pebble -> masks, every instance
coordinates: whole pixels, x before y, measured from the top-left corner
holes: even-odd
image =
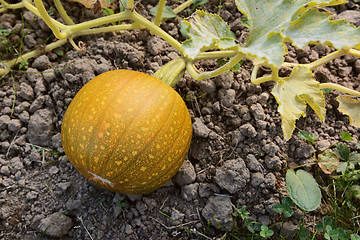
[[[243,159],[239,158],[235,159],[226,161],[222,167],[220,167],[216,168],[216,174],[214,179],[217,184],[222,188],[225,189],[231,193],[235,193],[241,190],[250,180],[250,172],[248,168],[247,168]]]
[[[257,187],[258,186],[262,183],[264,182],[264,175],[262,173],[256,172],[257,173],[253,173],[251,176],[251,184],[253,187]]]
[[[32,87],[26,83],[25,82],[21,82],[20,84],[18,96],[22,98],[29,101],[33,100],[34,96],[34,91]]]
[[[180,168],[177,174],[176,174],[174,178],[174,182],[178,184],[180,186],[184,186],[191,183],[195,181],[196,177],[196,175],[194,167],[190,161],[186,159]]]
[[[43,146],[48,146],[50,145],[52,136],[54,129],[52,117],[53,117],[53,113],[50,110],[46,109],[38,109],[30,118],[28,128],[27,137],[30,143]]]
[[[182,187],[181,194],[182,198],[187,201],[191,201],[197,198],[198,196],[198,191],[199,183],[193,183]]]
[[[255,128],[249,123],[245,123],[247,124],[242,125],[239,129],[242,135],[250,138],[255,138],[257,134],[257,132]]]
[[[74,226],[74,224],[71,218],[65,215],[61,212],[56,212],[40,220],[39,224],[36,228],[39,232],[44,233],[49,237],[60,238],[68,234],[69,230]]]
[[[206,138],[208,137],[211,131],[201,120],[200,118],[195,118],[193,124],[193,129],[194,135],[199,137]]]
[[[39,71],[43,71],[49,67],[51,63],[48,57],[49,56],[43,55],[38,56],[40,57],[35,58],[35,59],[31,66],[34,68],[38,69]]]
[[[262,169],[262,165],[260,163],[253,154],[248,154],[246,158],[246,162],[247,166],[251,171],[256,172],[260,171]]]
[[[233,104],[235,100],[236,93],[234,89],[220,89],[218,98],[219,98],[222,105],[228,108],[230,108]]]
[[[231,230],[233,226],[234,220],[232,216],[233,210],[233,206],[231,202],[230,198],[221,196],[213,196],[208,199],[208,200],[205,206],[202,211],[202,215],[207,221],[211,223],[211,225],[218,229],[222,229],[223,228],[229,231]]]

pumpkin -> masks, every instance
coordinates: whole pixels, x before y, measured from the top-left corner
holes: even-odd
[[[70,104],[63,118],[61,133],[63,148],[69,160],[80,173],[100,186],[112,191],[133,194],[141,194],[150,192],[160,187],[176,174],[182,164],[189,149],[192,133],[191,118],[184,102],[177,92],[159,79],[143,73],[129,70],[114,70],[99,75],[90,81],[79,91]]]

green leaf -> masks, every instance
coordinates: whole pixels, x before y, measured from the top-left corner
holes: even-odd
[[[349,240],[360,240],[360,236],[356,234],[352,234],[351,237],[351,239]]]
[[[344,0],[319,0],[315,1],[299,0],[294,1],[288,0],[235,0],[237,6],[240,12],[244,14],[247,19],[242,21],[242,24],[249,29],[249,34],[248,34],[245,46],[241,47],[239,50],[252,57],[259,59],[265,59],[268,64],[278,67],[283,63],[283,56],[288,52],[284,41],[291,41],[287,34],[291,25],[304,14],[314,7],[321,7],[341,4],[347,2]],[[310,35],[309,37],[301,41],[309,42],[312,40]],[[300,19],[298,24],[302,22]]]
[[[304,240],[311,239],[310,236],[311,236],[310,232],[311,231],[307,229],[302,226],[300,226],[299,232],[298,236],[300,240]]]
[[[206,13],[198,10],[187,20],[189,21],[184,20],[183,23],[187,25],[182,34],[188,35],[191,38],[183,42],[183,47],[185,50],[185,55],[192,59],[196,57],[201,51],[212,49],[219,49],[223,50],[237,47],[234,33],[230,31],[229,27],[226,22],[221,19],[218,15]]]
[[[333,152],[329,150],[319,155],[318,156],[318,164],[321,170],[326,174],[330,174],[335,171],[338,167],[340,161],[338,156]]]
[[[352,152],[351,152],[349,156],[349,160],[352,164],[357,165],[355,164],[360,164],[360,154],[354,151]]]
[[[302,48],[309,44],[309,43],[314,44],[326,44],[331,46],[337,49],[350,48],[360,48],[360,43],[359,39],[360,33],[360,28],[357,28],[344,20],[340,20],[332,21],[330,19],[332,15],[330,12],[319,12],[319,9],[313,8],[306,12],[296,20],[290,23],[290,27],[285,30],[286,37],[291,39],[292,43],[297,47]]]
[[[127,0],[120,0],[119,2],[119,6],[120,12],[124,12],[126,9],[125,8],[127,5]]]
[[[347,132],[343,131],[341,133],[342,137],[342,141],[353,141],[353,140],[352,136]]]
[[[318,136],[316,134],[312,133],[308,133],[307,131],[303,130],[302,129],[299,133],[299,137],[302,139],[306,140],[312,143],[316,143],[316,141],[318,138]]]
[[[177,16],[169,6],[165,6],[163,11],[162,18],[167,18],[165,19],[173,18]],[[156,16],[158,5],[156,6],[150,10],[150,13],[152,16]]]
[[[261,236],[265,238],[268,238],[272,236],[274,233],[274,231],[269,229],[267,226],[263,225],[261,225],[260,237]]]
[[[322,90],[324,95],[326,95],[330,94],[333,90],[333,89],[326,88],[324,89],[320,89]]]
[[[193,0],[192,12],[193,11],[194,11],[196,7],[204,5],[207,1],[208,0]]]
[[[325,108],[325,100],[322,92],[319,87],[320,83],[314,79],[311,70],[301,66],[294,68],[290,76],[277,81],[272,91],[272,93],[275,97],[279,105],[278,110],[282,117],[282,128],[284,133],[284,137],[286,140],[290,139],[294,129],[295,129],[295,121],[302,116],[305,116],[306,104],[309,104],[311,107],[319,117],[321,121],[324,121],[326,111]]]
[[[350,125],[352,125],[359,128],[360,126],[360,102],[358,99],[350,97],[351,96],[338,96],[337,99],[340,105],[339,104],[338,110],[342,112],[344,114],[350,117]]]
[[[336,170],[337,172],[341,172],[342,173],[346,172],[348,165],[348,163],[346,162],[340,162]]]
[[[312,211],[316,209],[320,205],[321,201],[321,192],[319,187],[314,178],[308,173],[303,170],[298,170],[295,174],[295,170],[289,169],[286,174],[286,179],[287,191],[290,197],[296,205],[300,208],[305,211]]]
[[[349,146],[347,144],[343,143],[338,143],[335,148],[334,151],[339,157],[340,159],[344,161],[348,161],[349,160],[350,150]]]
[[[273,210],[278,213],[282,213],[284,210],[284,208],[282,204],[277,204],[273,206]]]

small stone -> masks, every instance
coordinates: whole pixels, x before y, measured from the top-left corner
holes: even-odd
[[[252,172],[257,172],[261,170],[262,168],[261,164],[259,162],[253,154],[248,154],[246,158],[247,168],[248,166],[249,170],[254,171]]]
[[[194,120],[193,127],[194,135],[204,138],[207,138],[209,134],[211,131],[201,120],[200,118],[195,118]]]
[[[231,135],[232,137],[232,145],[235,146],[236,146],[245,139],[244,135],[242,135],[242,133],[238,130],[234,130],[236,131],[233,131]]]
[[[282,163],[279,157],[278,156],[275,156],[271,157],[266,157],[265,162],[266,166],[271,170],[280,171],[282,167]]]
[[[182,187],[181,194],[183,198],[187,201],[191,201],[197,198],[198,196],[198,191],[199,183],[194,183]]]
[[[26,34],[24,38],[24,42],[29,49],[30,47],[30,49],[35,47],[37,43],[33,36],[28,34]]]
[[[59,172],[59,168],[55,166],[51,166],[49,170],[50,175],[54,175],[58,173]]]
[[[297,225],[293,224],[292,222],[288,221],[289,222],[284,222],[283,225],[281,233],[282,236],[288,239],[290,239],[294,237],[295,235],[295,233],[297,229]]]
[[[60,238],[68,234],[69,230],[73,227],[74,224],[71,218],[68,217],[61,212],[56,212],[45,218],[41,219],[38,227],[37,228],[38,231],[41,232],[50,237]]]
[[[219,92],[219,96],[218,96],[222,105],[228,108],[230,108],[235,100],[236,93],[234,89],[220,89]]]
[[[312,157],[314,153],[314,150],[312,146],[308,144],[304,144],[297,148],[295,152],[295,155],[297,159],[308,159]]]
[[[317,141],[317,147],[319,151],[323,151],[327,149],[329,147],[330,147],[331,144],[330,141],[329,141],[325,139],[323,140],[321,140]]]
[[[360,26],[360,12],[357,10],[346,10],[346,11],[339,13],[341,14],[335,15],[333,19],[336,20],[340,19],[344,19],[350,23],[358,27]]]
[[[48,57],[49,56],[44,55],[40,55],[40,56],[36,58],[32,64],[32,65],[33,68],[37,68],[39,71],[43,71],[49,67],[51,63]]]
[[[34,98],[34,92],[31,86],[23,82],[21,82],[20,85],[19,92],[19,96],[24,99],[30,101]]]
[[[253,115],[256,120],[263,120],[265,119],[265,115],[264,110],[260,104],[258,102],[257,104],[253,104],[250,108],[251,111]]]
[[[232,214],[233,212],[233,206],[231,202],[230,198],[225,197],[221,196],[211,196],[202,211],[202,215],[205,219],[211,223],[211,225],[218,229],[220,229],[225,228],[228,232],[232,229],[234,221]]]
[[[66,202],[66,206],[69,210],[73,210],[80,209],[83,204],[83,202],[79,199],[70,199]]]
[[[258,103],[262,105],[262,106],[266,104],[267,104],[268,100],[270,96],[269,93],[265,92],[264,92],[260,94],[258,98]]]
[[[175,183],[176,183],[180,186],[184,186],[191,183],[195,181],[196,177],[195,169],[194,168],[192,164],[189,160],[185,160],[178,172],[174,178]]]
[[[144,215],[147,209],[148,209],[146,204],[141,201],[138,201],[136,204],[136,208],[142,216],[143,215]]]
[[[251,184],[253,187],[257,187],[258,186],[262,183],[264,182],[264,175],[262,173],[258,172],[254,173],[251,176]]]
[[[264,151],[271,157],[275,156],[275,155],[280,149],[277,145],[273,143],[268,143],[270,144],[266,144],[263,148]]]
[[[161,38],[154,36],[152,38],[151,36],[147,42],[147,48],[150,54],[155,56],[160,54],[161,53],[165,51],[165,45],[166,47],[164,40],[161,39]]]
[[[247,124],[242,125],[239,129],[242,134],[243,135],[247,137],[254,138],[255,138],[257,134],[256,129],[249,123],[245,123]]]
[[[134,232],[131,225],[130,224],[126,224],[125,229],[125,233],[129,235],[133,233]]]
[[[350,74],[352,70],[352,67],[350,66],[346,66],[344,67],[340,67],[338,70],[338,75],[343,78],[346,77],[348,77]]]
[[[49,83],[53,81],[54,79],[55,81],[56,76],[55,72],[53,71],[55,70],[50,69],[46,70],[46,71],[42,73],[44,79]]]
[[[1,115],[0,118],[0,129],[3,129],[7,127],[11,120],[11,118],[7,115]]]
[[[37,198],[38,197],[38,193],[35,191],[31,191],[26,194],[26,199],[29,200],[33,200]]]
[[[266,188],[271,189],[275,189],[276,183],[276,176],[271,172],[269,173],[265,176],[265,177],[264,181],[265,185]]]
[[[12,132],[19,132],[20,128],[21,130],[21,125],[22,125],[20,120],[18,119],[11,119],[8,125],[8,130]]]
[[[250,172],[248,168],[246,167],[245,163],[242,158],[239,158],[235,159],[226,161],[222,167],[216,169],[216,174],[214,179],[217,184],[222,188],[225,189],[231,193],[235,193],[241,190],[250,180]]]
[[[220,75],[215,78],[215,81],[216,85],[222,88],[227,90],[230,89],[234,81],[234,74],[233,72],[229,72]]]
[[[19,157],[15,157],[10,160],[11,167],[14,173],[23,169],[24,167],[23,163],[22,163],[20,158]]]
[[[208,93],[209,94],[215,91],[216,90],[216,86],[213,80],[209,79],[205,79],[207,80],[198,81],[200,82],[198,83],[200,88],[204,93]]]
[[[7,166],[2,166],[0,170],[0,173],[6,176],[9,176],[11,172],[10,171],[9,167]]]
[[[40,109],[35,112],[30,118],[28,128],[27,137],[30,143],[43,146],[45,145],[46,146],[50,145],[51,140],[54,128],[53,123],[53,114],[50,110],[46,109]]]
[[[218,101],[216,102],[212,105],[212,109],[216,112],[219,113],[221,109],[220,102]]]
[[[63,192],[67,191],[70,187],[71,186],[71,182],[61,182],[63,183],[58,183],[57,185]]]

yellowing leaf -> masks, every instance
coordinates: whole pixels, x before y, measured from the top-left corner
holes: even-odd
[[[287,78],[283,78],[281,81],[277,81],[272,91],[272,93],[275,97],[279,105],[278,110],[282,117],[282,127],[284,134],[284,138],[287,140],[291,138],[295,125],[296,120],[305,115],[306,105],[307,103],[312,108],[319,117],[321,121],[324,121],[326,112],[325,107],[325,100],[322,92],[319,87],[320,83],[314,80],[311,70],[301,66],[293,69],[292,74]]]
[[[109,7],[111,3],[111,1],[105,0],[71,0],[71,1],[80,3],[86,7],[87,8],[93,8],[97,5],[95,4],[100,4],[101,8]]]
[[[337,99],[340,105],[339,104],[338,110],[350,117],[350,125],[352,125],[356,127],[360,127],[360,101],[357,99],[350,96],[338,96]]]
[[[360,49],[360,28],[356,28],[356,27],[343,20],[330,21],[332,15],[327,12],[321,12],[317,9],[311,9],[305,13],[295,21],[291,23],[289,28],[285,32],[286,36],[291,39],[292,43],[296,46],[301,48],[305,47],[308,43],[320,43],[330,45],[338,49],[347,48],[356,48]]]
[[[184,31],[191,38],[183,42],[183,46],[185,50],[185,54],[190,58],[194,58],[202,51],[210,49],[223,49],[221,50],[237,47],[235,40],[235,34],[230,31],[229,27],[218,15],[206,13],[198,10],[187,20],[189,21],[184,21],[185,26]]]
[[[242,19],[243,25],[249,29],[249,34],[245,46],[242,46],[239,50],[244,53],[255,58],[267,60],[268,64],[278,67],[283,63],[283,56],[288,51],[284,41],[289,39],[285,32],[290,26],[291,22],[295,21],[309,10],[315,7],[321,7],[341,4],[347,2],[344,0],[319,0],[315,1],[299,0],[235,0],[237,6],[240,12],[244,14],[247,19]],[[307,40],[311,41],[311,35]]]

